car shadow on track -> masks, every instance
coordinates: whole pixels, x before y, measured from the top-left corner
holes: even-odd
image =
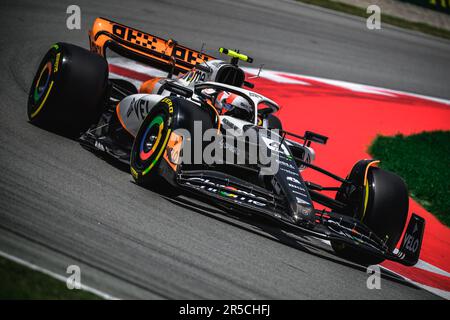
[[[278,224],[274,224],[273,221],[265,217],[239,212],[234,212],[230,210],[222,210],[219,208],[211,206],[194,198],[188,198],[184,196],[173,197],[173,194],[166,194],[160,190],[157,191],[152,188],[148,188],[152,191],[158,193],[168,201],[176,205],[233,226],[252,233],[257,234],[271,240],[279,242],[283,244],[312,255],[359,271],[365,273],[367,272],[367,266],[357,264],[340,258],[335,255],[333,249],[321,241],[305,235],[300,234],[298,230],[288,230],[284,225]],[[389,280],[412,288],[419,289],[417,286],[407,281],[400,276],[385,269],[381,268],[381,278]]]

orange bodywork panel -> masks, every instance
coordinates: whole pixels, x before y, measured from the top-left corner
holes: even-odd
[[[183,142],[183,136],[179,135],[174,132],[172,132],[165,151],[163,156],[166,161],[172,169],[173,171],[177,171],[178,164],[180,160],[181,150]]]
[[[149,93],[147,94],[153,93],[156,83],[162,79],[163,78],[158,77],[154,77],[142,83],[142,84],[139,89],[139,93]]]
[[[170,71],[172,68],[175,74],[182,72],[188,71],[198,64],[215,59],[215,58],[195,50],[180,45],[175,41],[171,39],[167,40],[136,29],[131,28],[126,26],[104,18],[97,18],[94,22],[92,28],[89,32],[90,45],[91,51],[99,54],[105,57],[105,53],[106,47],[120,54],[135,60],[139,60],[152,66],[159,67],[160,69]]]

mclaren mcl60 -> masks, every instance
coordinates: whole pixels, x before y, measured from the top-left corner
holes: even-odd
[[[129,165],[132,176],[139,186],[164,182],[177,190],[235,211],[263,215],[281,226],[286,225],[302,233],[330,241],[337,255],[365,264],[375,264],[387,259],[411,266],[418,261],[425,224],[424,218],[412,214],[399,248],[396,247],[406,226],[408,211],[408,190],[400,176],[377,167],[375,160],[362,160],[356,163],[345,179],[313,164],[314,156],[313,143],[326,144],[328,137],[308,131],[301,135],[285,131],[276,115],[279,108],[277,103],[251,90],[254,86],[239,66],[238,61],[252,62],[252,58],[237,51],[220,48],[221,53],[229,56],[230,61],[225,61],[181,45],[172,39],[166,40],[103,18],[97,18],[89,32],[90,50],[66,43],[55,43],[43,58],[31,86],[28,102],[28,117],[32,124],[79,139],[83,146]],[[138,88],[129,81],[109,78],[107,56],[114,53],[164,71],[168,76],[161,78],[150,77]],[[208,132],[220,143],[213,145],[226,153],[231,153],[245,161],[207,161],[202,155],[208,146],[203,137]],[[302,179],[303,170],[313,170],[337,180],[337,186],[324,186]],[[276,170],[268,170],[269,163],[258,160],[251,163],[247,160],[263,147],[269,151],[271,163]],[[256,134],[256,140],[247,139],[249,131]],[[240,140],[244,148],[235,147]]]

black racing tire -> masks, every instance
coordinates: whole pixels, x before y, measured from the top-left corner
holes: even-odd
[[[395,174],[377,167],[370,167],[368,173],[368,198],[367,207],[362,219],[362,222],[368,226],[382,240],[387,239],[386,244],[390,251],[394,250],[403,232],[406,223],[409,206],[408,188],[402,178]],[[332,241],[331,243],[333,248],[338,255],[347,259],[366,265],[371,265],[380,263],[386,259],[368,254],[360,249],[343,243]]]
[[[282,129],[282,124],[279,118],[276,116],[272,114],[270,114],[267,118],[268,123],[268,127],[271,129],[283,130]]]
[[[76,136],[98,120],[101,114],[108,86],[108,64],[104,58],[83,48],[68,43],[57,43],[51,47],[42,60],[30,88],[27,111],[30,122],[45,129],[58,132],[70,136]]]
[[[161,176],[163,159],[170,136],[175,129],[186,129],[194,141],[194,121],[202,121],[203,134],[207,129],[214,128],[213,120],[211,114],[194,103],[182,98],[170,97],[166,97],[152,108],[142,123],[135,138],[131,151],[130,166],[131,173],[137,184],[148,187],[156,183]]]

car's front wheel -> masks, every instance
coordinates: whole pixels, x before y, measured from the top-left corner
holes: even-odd
[[[388,249],[392,252],[395,248],[401,236],[406,223],[409,206],[408,188],[402,178],[395,174],[377,167],[369,167],[367,170],[367,182],[364,188],[360,206],[357,213],[357,217],[375,233],[380,239],[384,240]],[[356,246],[351,246],[341,242],[332,241],[331,244],[337,255],[362,264],[369,265],[381,263],[384,259],[380,257],[376,257],[367,253]],[[341,194],[339,196],[340,200],[346,197]]]
[[[155,178],[163,172],[166,179],[172,181],[169,176],[173,177],[177,170],[180,161],[172,158],[179,158],[182,152],[181,149],[185,138],[190,142],[187,146],[191,147],[191,151],[183,150],[185,160],[187,160],[191,165],[194,151],[199,149],[194,148],[194,144],[198,141],[203,144],[203,136],[205,131],[215,127],[211,114],[191,101],[181,98],[165,97],[150,110],[140,127],[134,141],[131,152],[130,164],[132,176],[139,185],[148,186],[154,184]],[[201,126],[201,130],[194,129],[195,124]],[[190,137],[184,137],[181,132],[187,133]],[[202,135],[201,137],[194,137],[197,133]],[[188,153],[192,158],[186,159]],[[198,150],[203,151],[203,146]],[[164,166],[160,166],[163,162]]]

